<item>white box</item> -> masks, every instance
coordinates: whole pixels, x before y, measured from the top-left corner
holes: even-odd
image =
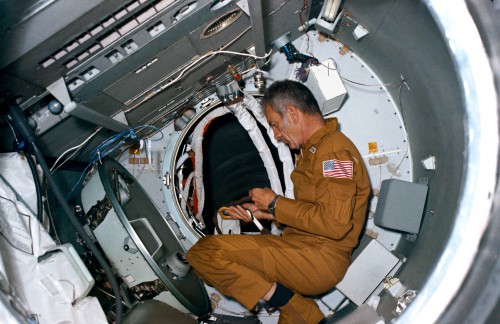
[[[365,36],[369,33],[363,26],[359,25],[354,29],[353,33],[353,37],[357,40],[358,40]]]
[[[346,274],[341,282],[335,287],[350,300],[357,305],[363,304],[391,272],[395,267],[401,264],[401,260],[388,250],[381,244],[377,240],[373,239],[356,258],[349,267]]]
[[[321,112],[325,115],[339,110],[347,93],[347,92],[338,72],[334,67],[333,62],[326,61],[319,65],[311,67],[308,78],[305,84],[312,92],[318,102]]]

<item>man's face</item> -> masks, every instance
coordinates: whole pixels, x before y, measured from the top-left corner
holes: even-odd
[[[298,134],[296,125],[293,124],[288,117],[289,113],[287,112],[283,119],[278,112],[275,112],[268,104],[265,109],[265,113],[267,120],[269,124],[272,128],[275,139],[282,142],[287,145],[292,149],[298,149],[300,146]]]

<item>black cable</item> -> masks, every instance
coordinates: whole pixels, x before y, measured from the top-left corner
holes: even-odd
[[[42,225],[43,219],[43,204],[41,186],[36,168],[36,165],[29,154],[28,154],[21,149],[20,150],[24,152],[32,174],[34,183],[35,185],[37,201],[37,213],[36,215],[38,220]],[[21,147],[19,139],[17,134],[12,125],[8,121],[8,124],[12,131],[13,135],[15,139],[16,145],[19,149]]]
[[[25,152],[25,155],[33,176],[34,183],[36,191],[37,201],[37,218],[40,223],[43,224],[43,204],[41,186],[40,182],[36,168],[36,166],[32,158],[29,154]]]
[[[36,144],[35,140],[35,136],[24,115],[16,102],[10,102],[7,108],[7,120],[13,125],[16,130],[25,140],[29,150],[35,157],[42,169],[44,173],[48,183],[66,215],[77,231],[80,236],[84,241],[87,247],[93,254],[98,262],[105,272],[108,279],[111,283],[116,303],[116,323],[120,324],[122,320],[123,310],[122,299],[119,286],[117,281],[110,266],[98,248],[90,238],[64,198],[64,196],[52,175],[43,155]]]

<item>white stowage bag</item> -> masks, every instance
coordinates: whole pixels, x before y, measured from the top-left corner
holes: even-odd
[[[105,315],[97,299],[86,295],[94,283],[92,278],[70,244],[57,245],[37,219],[33,212],[37,210],[36,193],[32,175],[25,156],[17,153],[5,153],[0,155],[0,279],[2,288],[0,292],[0,322],[5,323],[25,322],[54,323],[107,323]],[[54,251],[46,256],[47,251]]]

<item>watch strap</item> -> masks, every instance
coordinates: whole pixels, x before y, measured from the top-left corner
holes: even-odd
[[[274,215],[275,214],[275,210],[276,204],[278,200],[281,196],[282,195],[276,195],[272,200],[268,206],[268,211],[272,214]]]

